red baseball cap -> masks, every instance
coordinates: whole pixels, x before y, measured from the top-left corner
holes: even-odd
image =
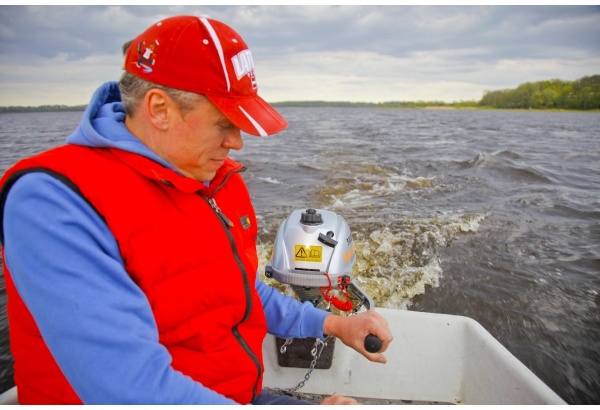
[[[175,16],[157,22],[133,40],[126,54],[124,65],[126,71],[145,80],[168,87],[192,92],[206,96],[230,121],[243,131],[256,136],[265,136],[274,134],[286,128],[288,123],[278,112],[257,94],[257,86],[252,57],[247,45],[238,33],[224,23],[206,17],[188,16]]]

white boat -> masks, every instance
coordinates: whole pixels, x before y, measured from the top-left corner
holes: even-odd
[[[504,347],[476,321],[468,317],[390,309],[376,308],[377,312],[384,316],[388,322],[394,338],[385,354],[388,360],[387,364],[372,363],[353,350],[340,343],[335,343],[332,364],[329,369],[315,369],[299,392],[309,395],[329,395],[335,393],[355,397],[364,404],[396,404],[420,402],[431,404],[493,404],[497,405],[516,404],[567,404],[562,399]],[[284,390],[296,387],[308,372],[306,368],[283,367],[278,364],[277,351],[274,337],[268,336],[264,343],[265,369],[264,388]]]
[[[14,387],[0,394],[0,405],[15,405],[19,404],[17,398],[17,391],[16,387]]]

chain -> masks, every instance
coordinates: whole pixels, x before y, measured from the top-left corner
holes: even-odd
[[[311,352],[313,359],[310,364],[308,372],[305,375],[303,380],[295,387],[283,390],[281,390],[285,393],[292,393],[302,388],[309,379],[316,365],[317,361],[320,357],[324,348],[327,344],[327,340],[329,339],[329,335],[323,340],[316,338],[315,340],[315,344]],[[280,353],[283,354],[286,352],[288,346],[293,342],[293,338],[286,339],[286,340],[280,348]],[[326,310],[330,312],[331,300],[327,300],[323,300],[328,302]]]
[[[293,342],[293,338],[288,338],[280,348],[280,352],[281,354],[285,354],[288,346]]]
[[[311,362],[309,369],[304,378],[296,387],[285,390],[290,393],[294,392],[303,387],[310,377],[323,350],[326,344],[328,337],[324,340],[317,338],[315,341],[315,345],[311,352],[313,359]],[[281,348],[283,354],[285,351],[285,347],[290,344],[292,339],[287,339],[285,343]],[[290,343],[287,342],[290,341]]]

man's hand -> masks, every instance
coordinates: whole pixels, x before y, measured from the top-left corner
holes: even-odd
[[[381,353],[385,352],[389,344],[393,338],[387,322],[382,316],[373,310],[370,310],[365,312],[348,316],[328,315],[325,320],[324,325],[324,334],[334,336],[341,340],[344,344],[352,348],[364,356],[371,361],[382,363],[386,363],[388,359]],[[370,334],[377,336],[382,342],[382,347],[378,353],[370,353],[365,349],[364,344],[365,338]]]
[[[336,393],[324,399],[323,400],[320,404],[323,405],[356,405],[360,404],[355,399],[348,397],[342,396]]]

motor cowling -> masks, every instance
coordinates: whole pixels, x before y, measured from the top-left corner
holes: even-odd
[[[308,208],[310,209],[293,211],[282,223],[277,233],[270,262],[265,269],[265,275],[291,286],[302,301],[311,301],[316,307],[324,298],[329,300],[329,294],[324,290],[335,288],[351,291],[357,302],[369,309],[374,306],[372,301],[352,280],[353,267],[356,261],[355,249],[349,225],[342,216],[327,210]]]

